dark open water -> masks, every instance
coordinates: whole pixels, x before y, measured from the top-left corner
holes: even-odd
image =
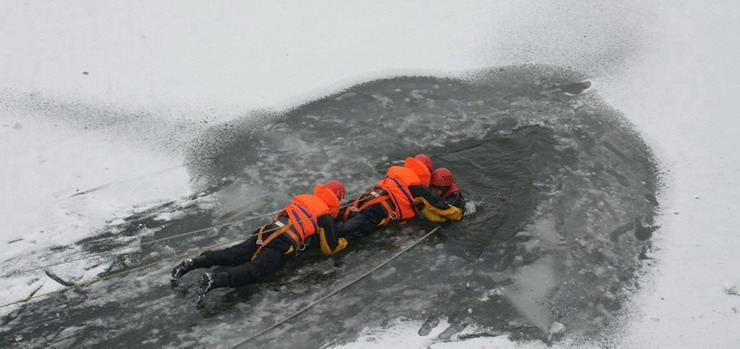
[[[449,224],[386,267],[288,323],[244,346],[310,348],[352,342],[364,328],[385,326],[400,318],[423,321],[419,334],[424,335],[443,318],[452,324],[438,339],[443,341],[471,324],[481,329],[475,335],[507,334],[512,337],[548,341],[566,338],[607,341],[635,287],[655,226],[659,173],[649,148],[622,115],[602,101],[583,74],[551,67],[528,66],[497,68],[477,73],[465,80],[430,77],[400,77],[367,82],[283,113],[263,112],[211,128],[189,151],[189,168],[199,193],[190,200],[168,204],[128,218],[122,237],[104,233],[78,243],[93,252],[121,247],[138,240],[125,239],[149,228],[159,230],[146,241],[278,209],[293,195],[309,191],[313,184],[335,178],[344,181],[350,193],[360,193],[376,182],[389,165],[420,152],[430,154],[436,167],[449,167],[476,211],[459,223]],[[139,348],[230,347],[364,273],[420,237],[435,225],[421,221],[389,228],[353,244],[346,251],[329,259],[310,251],[261,284],[234,290],[214,290],[201,308],[193,305],[199,271],[190,273],[173,288],[167,275],[174,262],[33,302],[2,319],[2,347],[34,348],[39,347],[73,348],[84,347]],[[219,229],[212,233],[146,246],[113,264],[109,273],[238,237],[263,223],[259,221]],[[564,333],[551,336],[547,330],[555,320],[567,327]],[[165,223],[153,218],[161,212],[177,212],[176,219]]]

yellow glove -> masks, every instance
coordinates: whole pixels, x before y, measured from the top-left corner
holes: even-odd
[[[462,216],[462,211],[458,208],[454,206],[448,204],[448,209],[441,209],[437,208],[430,204],[427,200],[422,197],[416,197],[414,200],[415,203],[422,203],[424,206],[424,208],[432,212],[445,218],[450,219],[457,221],[461,220],[463,215]]]
[[[329,256],[337,253],[343,250],[348,244],[347,240],[344,238],[339,238],[337,247],[333,251],[329,246],[326,240],[324,229],[320,228],[319,232],[320,242],[320,249],[324,255]]]
[[[447,221],[447,218],[446,218],[435,213],[425,207],[420,210],[422,214],[428,221],[435,222],[439,223]]]

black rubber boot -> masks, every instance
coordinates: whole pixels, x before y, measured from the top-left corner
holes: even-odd
[[[224,272],[218,273],[206,273],[202,276],[197,294],[196,304],[201,304],[205,297],[207,293],[216,288],[220,288],[229,286],[229,274]]]
[[[183,261],[172,270],[170,277],[170,281],[173,282],[180,278],[184,275],[190,271],[195,269],[202,268],[210,267],[210,264],[205,256],[202,255],[194,259],[190,259]]]

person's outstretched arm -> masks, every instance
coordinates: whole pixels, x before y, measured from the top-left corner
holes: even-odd
[[[326,214],[318,217],[317,221],[319,228],[319,232],[318,232],[320,243],[320,248],[323,254],[327,255],[327,256],[335,254],[343,250],[348,245],[347,240],[343,237],[339,237],[334,221],[330,215]]]
[[[449,204],[439,196],[432,193],[428,187],[419,185],[420,186],[411,186],[409,188],[416,204],[423,204],[425,209],[445,218],[454,220],[458,220],[462,219],[462,211],[458,208]]]

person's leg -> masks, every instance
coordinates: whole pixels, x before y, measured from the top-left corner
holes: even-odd
[[[207,293],[216,288],[229,287],[238,287],[259,282],[267,276],[282,267],[289,259],[293,257],[293,252],[287,253],[292,245],[284,239],[277,238],[264,247],[259,253],[253,261],[237,266],[225,272],[213,273],[206,273],[201,280],[197,303],[201,302]]]
[[[202,267],[219,266],[236,266],[248,262],[252,257],[259,246],[256,243],[257,238],[254,236],[236,245],[226,248],[218,250],[212,250],[203,252],[199,257],[204,257],[204,262],[209,265]]]
[[[355,240],[370,234],[379,229],[378,225],[387,215],[383,212],[377,212],[370,209],[375,205],[374,205],[356,214],[345,222],[338,223],[337,226],[341,236],[349,240]]]
[[[284,265],[293,256],[293,252],[285,254],[291,248],[291,244],[281,239],[276,239],[268,245],[264,247],[253,261],[233,268],[227,271],[229,278],[229,287],[238,287],[258,282]]]
[[[241,264],[250,260],[257,248],[256,241],[256,237],[251,237],[243,242],[231,247],[219,250],[211,251],[206,251],[194,259],[189,259],[182,262],[173,269],[171,273],[170,280],[175,281],[190,271],[200,268],[208,268],[214,266],[232,266]]]

